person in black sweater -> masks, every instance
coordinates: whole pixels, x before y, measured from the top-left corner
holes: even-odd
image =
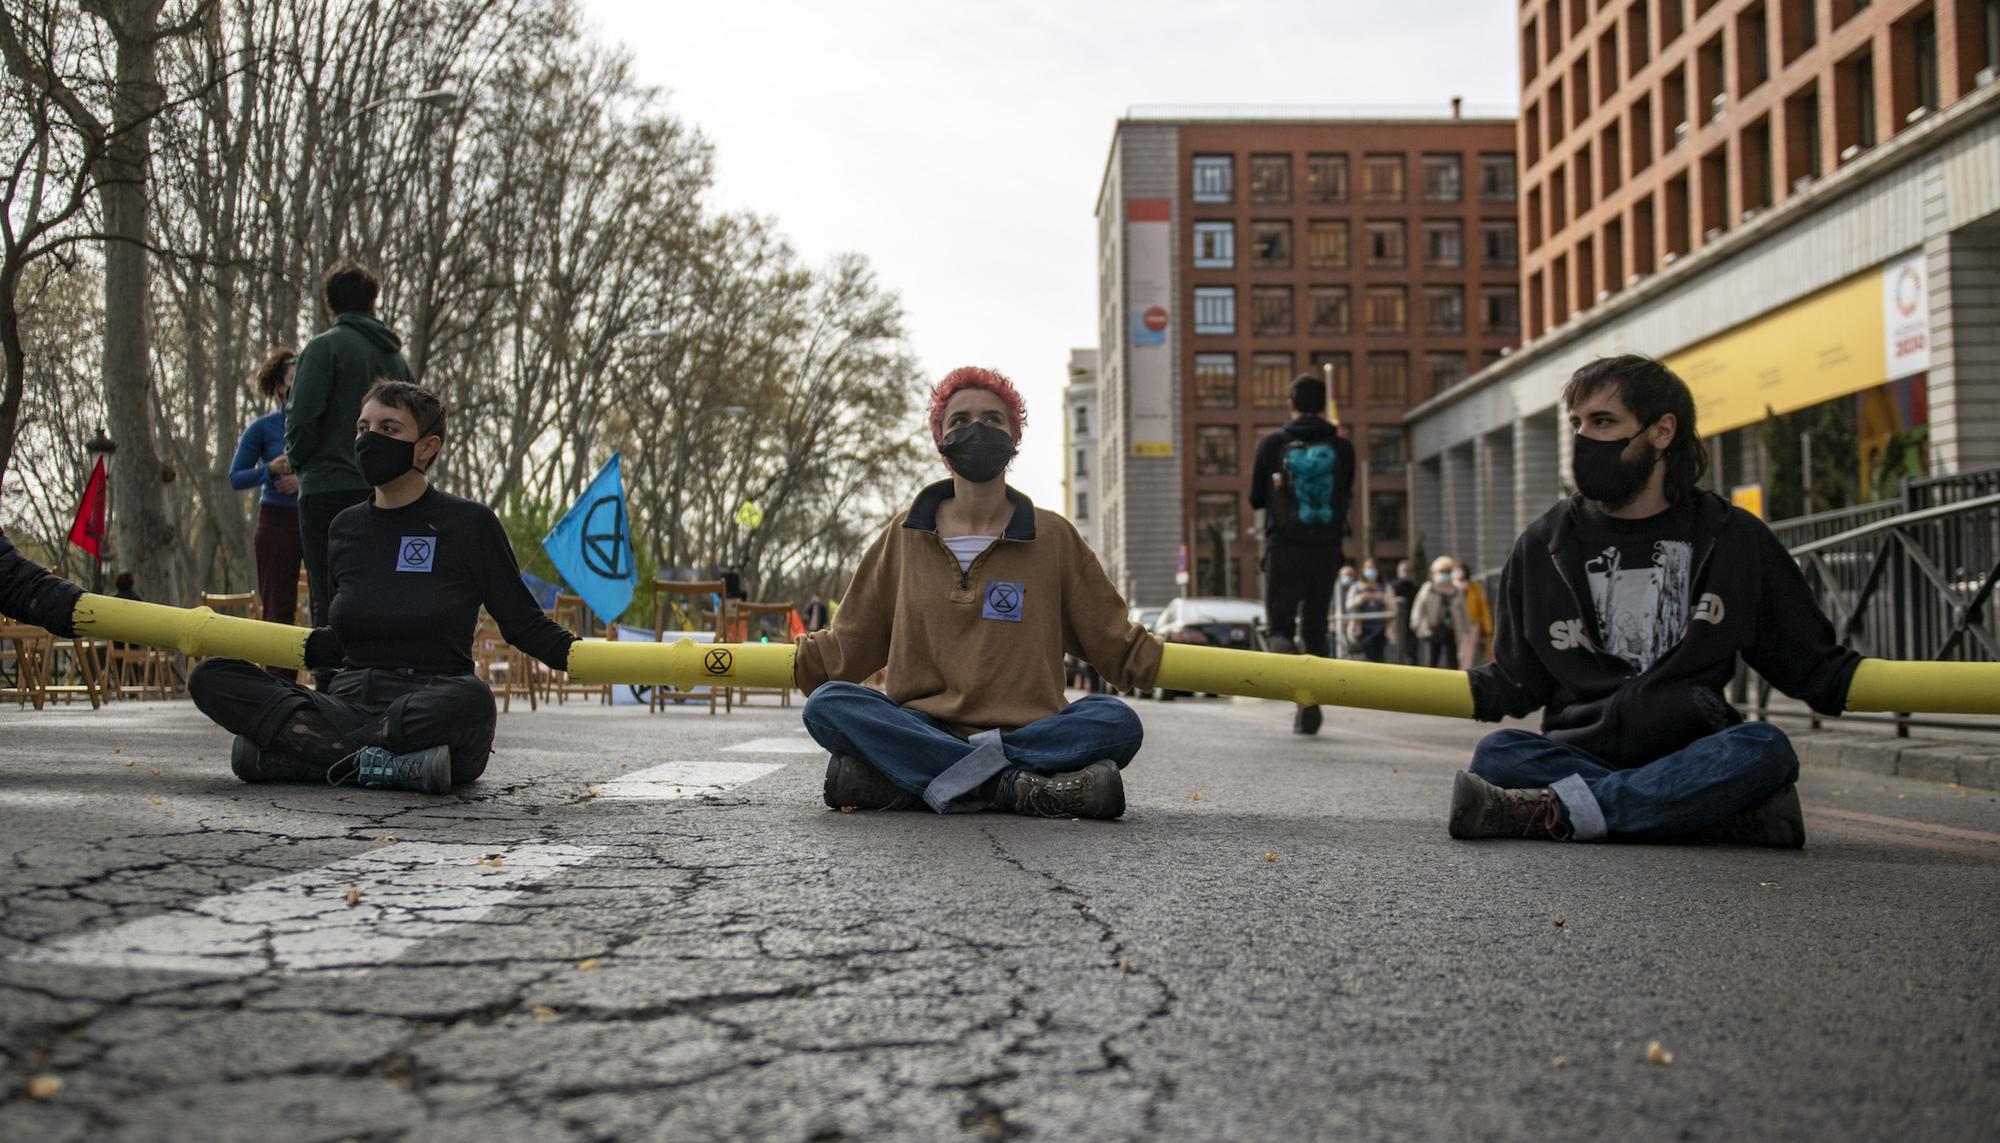
[[[1841,713],[1860,655],[1838,643],[1796,563],[1761,519],[1696,486],[1708,458],[1697,434],[1694,401],[1686,384],[1657,360],[1629,354],[1592,362],[1575,373],[1562,397],[1574,435],[1572,471],[1579,494],[1556,505],[1521,536],[1505,566],[1496,603],[1495,660],[1470,672],[1476,717],[1489,722],[1542,710],[1542,733],[1501,729],[1479,743],[1469,770],[1456,776],[1449,825],[1451,836],[1635,840],[1696,839],[1791,847],[1804,844],[1804,825],[1795,783],[1799,762],[1784,732],[1766,722],[1746,722],[1723,694],[1742,660],[1781,690],[1826,716]]]
[[[0,615],[38,626],[66,638],[76,636],[73,617],[76,601],[84,593],[81,587],[48,571],[19,553],[4,534],[0,531]]]
[[[339,668],[325,692],[274,678],[256,665],[229,659],[206,659],[191,675],[188,690],[201,711],[236,736],[231,767],[246,782],[324,781],[440,793],[480,777],[491,751],[496,719],[491,690],[475,676],[471,648],[481,606],[494,617],[507,641],[557,670],[565,669],[574,635],[549,620],[525,587],[505,531],[491,508],[432,489],[426,474],[444,447],[445,409],[434,394],[408,382],[379,381],[361,407],[356,454],[373,491],[372,499],[338,514],[329,536],[330,626],[314,629],[305,646],[308,668]]]

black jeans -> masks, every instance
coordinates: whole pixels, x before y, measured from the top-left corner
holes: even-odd
[[[1307,654],[1329,657],[1329,610],[1338,568],[1345,562],[1341,550],[1274,544],[1266,548],[1264,564],[1266,574],[1265,597],[1269,633],[1298,641]],[[1301,608],[1305,616],[1303,630],[1299,630]]]
[[[275,678],[259,666],[239,660],[213,658],[202,661],[189,676],[188,689],[197,708],[224,729],[270,747],[287,721],[300,710],[312,707],[358,746],[378,745],[400,754],[442,745],[450,747],[453,785],[471,783],[483,773],[494,740],[496,713],[491,690],[475,676],[412,674],[383,669],[349,669],[338,672],[325,693]]]
[[[332,590],[329,581],[329,537],[331,524],[336,516],[347,508],[366,501],[373,495],[369,489],[326,492],[300,497],[298,503],[298,522],[299,544],[307,575],[310,595],[310,627],[327,627]]]

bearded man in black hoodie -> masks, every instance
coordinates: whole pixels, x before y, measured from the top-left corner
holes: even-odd
[[[1328,615],[1337,569],[1346,562],[1343,548],[1354,485],[1355,457],[1353,446],[1324,415],[1328,398],[1324,381],[1307,373],[1295,378],[1290,391],[1291,421],[1259,442],[1253,460],[1250,507],[1265,511],[1264,568],[1266,617],[1273,652],[1294,653],[1302,640],[1305,653],[1328,657]],[[1295,733],[1317,734],[1322,720],[1318,706],[1301,706],[1295,716]]]
[[[1627,354],[1592,362],[1574,374],[1561,397],[1574,435],[1572,472],[1579,494],[1556,505],[1519,538],[1505,567],[1496,601],[1495,661],[1470,672],[1476,716],[1490,722],[1543,709],[1542,733],[1499,730],[1478,744],[1470,770],[1456,777],[1448,831],[1455,837],[1524,837],[1578,841],[1695,839],[1793,847],[1804,845],[1804,829],[1796,787],[1798,760],[1784,732],[1767,723],[1748,723],[1723,695],[1741,659],[1779,689],[1829,716],[1842,712],[1859,654],[1839,645],[1797,565],[1761,519],[1696,486],[1707,464],[1689,387],[1659,361]]]

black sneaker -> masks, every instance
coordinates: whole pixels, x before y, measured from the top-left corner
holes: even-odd
[[[435,794],[448,794],[452,789],[449,746],[438,746],[405,754],[393,754],[384,747],[368,747],[356,752],[352,759],[337,764],[325,773],[329,784],[340,785],[350,781],[363,787]]]
[[[1448,825],[1450,837],[1463,839],[1496,837],[1568,840],[1572,833],[1565,808],[1556,794],[1550,788],[1504,789],[1493,785],[1469,771],[1459,771],[1456,775]]]
[[[911,810],[923,808],[922,800],[897,786],[867,760],[848,755],[832,755],[829,760],[823,790],[824,801],[829,808],[843,810]]]
[[[1805,831],[1800,800],[1795,785],[1788,786],[1755,806],[1732,815],[1700,832],[1697,836],[1700,841],[1784,848],[1802,848],[1805,843]]]
[[[1298,706],[1294,721],[1294,733],[1304,735],[1316,735],[1322,727],[1322,712],[1320,707],[1316,705]]]
[[[1125,807],[1122,780],[1115,764],[1108,760],[1100,760],[1080,770],[1054,774],[1041,774],[1018,768],[1007,769],[998,778],[995,797],[995,807],[1025,816],[1083,818],[1107,820],[1121,816]]]
[[[231,769],[239,779],[247,783],[318,783],[326,780],[327,767],[297,754],[261,748],[249,737],[238,735],[233,741],[231,753]]]
[[[1280,635],[1272,634],[1266,637],[1266,651],[1273,654],[1290,655],[1299,653],[1299,649],[1296,643],[1292,638]]]

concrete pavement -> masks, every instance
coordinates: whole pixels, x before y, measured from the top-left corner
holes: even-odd
[[[818,801],[823,764],[790,711],[668,712],[576,706],[505,715],[488,779],[453,798],[239,784],[227,774],[226,740],[183,704],[0,714],[0,828],[8,870],[0,928],[0,1140],[1395,1139],[1621,1136],[1636,1139],[1979,1139],[2000,1121],[1999,804],[1989,792],[1820,768],[1802,778],[1811,835],[1806,851],[1449,841],[1441,824],[1450,778],[1483,728],[1444,720],[1339,712],[1316,741],[1291,736],[1287,709],[1250,700],[1141,703],[1150,743],[1127,775],[1131,809],[1121,823],[827,812]]]

